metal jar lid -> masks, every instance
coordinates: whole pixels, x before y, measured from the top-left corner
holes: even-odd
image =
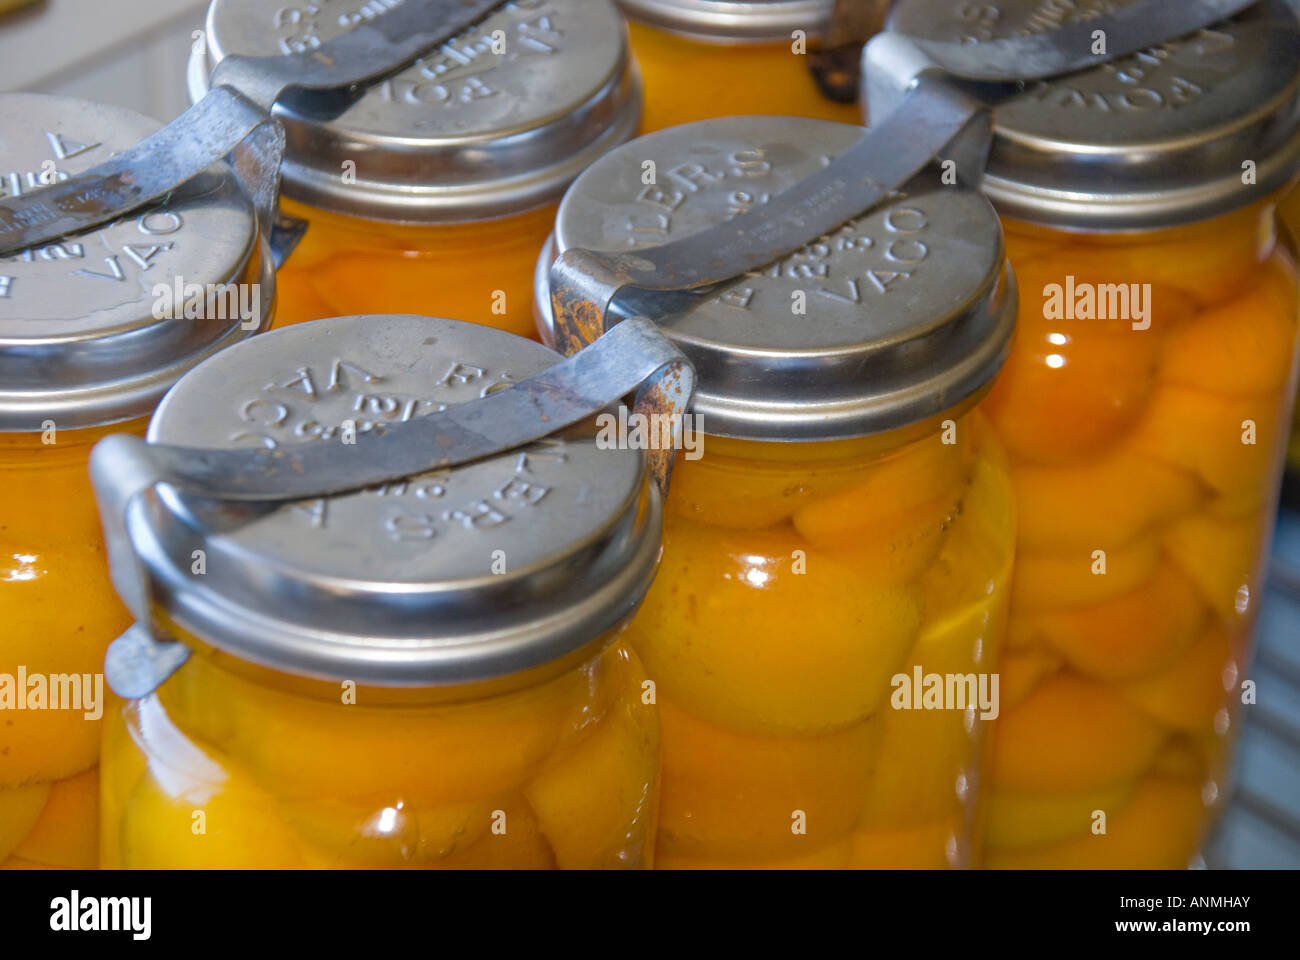
[[[285,126],[287,142],[282,184],[285,195],[319,208],[380,221],[414,223],[461,222],[507,215],[557,200],[572,180],[598,156],[634,135],[640,119],[640,85],[628,53],[625,25],[610,0],[514,0],[476,27],[389,80],[368,90],[334,119],[311,115],[309,106],[278,103],[273,113]],[[338,35],[367,15],[355,2],[320,0],[294,7],[280,7],[257,0],[214,0],[208,12],[205,42],[194,47],[187,72],[190,97],[197,101],[207,90],[211,68],[228,54],[269,56],[303,50]],[[504,38],[504,54],[494,52],[494,35]]]
[[[161,631],[191,638],[261,667],[305,677],[396,687],[456,687],[508,678],[523,684],[589,657],[641,600],[657,565],[660,530],[659,500],[639,451],[598,447],[594,429],[581,425],[555,438],[474,463],[357,492],[292,504],[217,503],[179,494],[164,484],[134,502],[126,518],[130,539],[149,576]],[[150,426],[148,440],[206,448],[329,442],[346,458],[348,422],[356,432],[468,401],[557,363],[557,355],[539,344],[488,327],[451,320],[401,315],[332,318],[273,331],[215,356],[186,375],[164,399]],[[194,574],[195,550],[205,558],[202,575]]]
[[[166,391],[193,364],[265,325],[274,293],[272,267],[260,257],[254,210],[227,167],[215,166],[164,201],[81,235],[0,260],[0,431],[40,431],[47,420],[64,429],[97,426],[147,415]],[[64,180],[139,142],[159,128],[158,122],[122,108],[64,97],[0,93],[0,197],[38,189],[53,176]],[[204,310],[205,319],[186,318],[187,285],[220,285],[235,296]],[[239,306],[258,307],[248,322],[239,314]]]
[[[1239,17],[1192,36],[1105,65],[1046,82],[1037,82],[995,103],[996,132],[984,188],[1002,213],[1019,219],[1076,229],[1129,230],[1170,226],[1206,218],[1244,206],[1285,185],[1300,159],[1300,37],[1295,33],[1296,11],[1281,0],[1266,0]],[[1084,0],[1046,5],[1036,0],[1002,0],[995,4],[953,4],[945,0],[901,0],[892,12],[889,29],[926,38],[971,43],[1037,32],[1125,5],[1128,0]],[[1246,163],[1253,164],[1254,184],[1246,185]]]
[[[803,30],[810,36],[820,36],[828,30],[836,0],[616,0],[630,19],[695,39],[716,42],[763,42],[790,41],[793,30]]]
[[[656,319],[696,366],[698,381],[693,407],[708,434],[758,440],[816,441],[857,437],[917,422],[949,409],[988,386],[1004,362],[1014,324],[1015,291],[1005,267],[1001,228],[990,203],[976,191],[941,184],[938,173],[917,179],[908,192],[773,265],[701,296],[652,294],[618,305],[626,313],[641,312]],[[790,187],[860,139],[861,128],[810,118],[763,116],[713,119],[654,132],[607,155],[577,181],[561,203],[555,234],[538,263],[536,301],[544,338],[552,324],[547,271],[557,255],[571,248],[621,252],[686,236],[723,221]],[[645,184],[649,161],[653,161],[655,184]]]

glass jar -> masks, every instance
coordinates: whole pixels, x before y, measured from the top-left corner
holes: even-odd
[[[1279,206],[1279,217],[1288,233],[1288,243],[1293,251],[1300,249],[1296,244],[1300,236],[1300,189],[1293,188]],[[1287,471],[1292,479],[1300,475],[1300,403],[1292,414],[1291,430],[1287,450]],[[1294,503],[1295,493],[1293,489],[1288,495],[1290,502]]]
[[[959,867],[970,861],[984,721],[997,711],[993,671],[1004,617],[1014,536],[1009,484],[997,442],[974,407],[1010,349],[1015,299],[996,216],[984,197],[926,176],[891,202],[814,244],[705,296],[634,305],[656,317],[698,368],[697,390],[666,508],[663,568],[627,634],[653,679],[664,737],[664,783],[656,862],[667,867]],[[546,273],[557,254],[573,248],[622,251],[695,233],[787,188],[857,141],[861,129],[806,117],[744,117],[704,121],[647,135],[597,162],[568,192],[538,271],[538,313],[545,340],[553,334]],[[641,183],[641,159],[655,160],[658,186]],[[954,678],[952,696],[935,700],[925,690]],[[969,703],[955,678],[971,680]]]
[[[589,423],[525,448],[357,492],[297,503],[241,504],[207,502],[159,484],[125,510],[129,542],[142,563],[153,599],[152,632],[193,651],[175,673],[109,716],[104,743],[103,864],[127,868],[448,867],[649,867],[658,798],[658,717],[643,701],[644,669],[617,634],[647,589],[659,558],[661,521],[658,495],[640,451],[601,448]],[[163,401],[148,430],[153,442],[210,447],[337,443],[344,458],[348,421],[359,431],[481,397],[500,384],[535,375],[558,358],[535,342],[469,323],[415,316],[360,316],[316,321],[271,332],[250,349],[232,348],[191,372]]]
[[[453,316],[534,337],[530,309],[532,264],[554,218],[554,205],[570,182],[596,157],[635,134],[640,115],[640,86],[627,47],[625,26],[610,0],[513,0],[477,26],[345,106],[331,119],[282,102],[273,110],[288,135],[282,174],[282,210],[311,224],[280,276],[283,296],[277,326],[325,316],[401,312]],[[326,0],[309,6],[279,7],[256,0],[213,0],[203,42],[195,47],[188,69],[189,95],[196,100],[207,91],[211,69],[227,54],[274,55],[310,49],[362,20],[353,3]]]
[[[1244,703],[1254,702],[1247,671],[1296,379],[1297,282],[1295,261],[1277,242],[1273,207],[1300,154],[1300,39],[1286,4],[1264,3],[1242,18],[1095,69],[1036,85],[998,104],[986,189],[1006,220],[1008,252],[1023,289],[1017,345],[1002,377],[982,408],[1008,448],[1019,516],[1018,548],[1003,676],[1004,711],[994,730],[986,863],[995,867],[1179,868],[1191,863],[1227,791],[1227,754]],[[978,24],[953,13],[950,5],[922,0],[895,7],[893,29],[951,39],[1009,36],[1039,21],[1039,3],[1002,2]],[[1087,15],[1097,4],[1083,4],[1066,19]]]
[[[266,325],[274,298],[274,274],[258,239],[253,209],[225,167],[214,167],[161,203],[85,234],[0,260],[0,621],[6,626],[0,637],[0,864],[84,867],[96,864],[99,742],[106,697],[101,670],[105,646],[128,625],[104,568],[104,549],[86,469],[90,448],[106,431],[138,432],[164,391],[195,362]],[[4,93],[0,97],[0,195],[15,195],[82,172],[155,132],[157,122],[123,109],[68,98]],[[214,290],[231,296],[208,299]]]
[[[761,114],[790,114],[856,124],[862,120],[855,104],[834,102],[820,92],[808,63],[807,50],[827,30],[836,0],[616,0],[628,19],[632,48],[645,80],[644,132],[715,117]]]

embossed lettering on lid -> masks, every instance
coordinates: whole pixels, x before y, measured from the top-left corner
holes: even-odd
[[[619,308],[655,317],[696,365],[699,380],[692,410],[704,415],[703,430],[709,434],[772,440],[822,440],[859,436],[921,420],[955,405],[987,385],[1003,363],[1011,331],[1015,299],[1005,279],[1001,231],[993,208],[979,193],[939,184],[938,176],[918,181],[912,191],[767,268],[700,296],[648,294]],[[554,238],[539,263],[537,301],[544,334],[551,321],[546,272],[558,252],[573,248],[624,252],[689,235],[754,207],[812,173],[861,137],[861,128],[814,119],[789,117],[741,117],[709,120],[656,132],[612,152],[579,179],[561,204]],[[654,163],[654,184],[644,183],[648,162]]]
[[[399,222],[454,222],[506,215],[554,201],[591,160],[633,135],[640,118],[640,89],[627,50],[625,25],[609,0],[514,0],[479,25],[389,80],[370,89],[335,118],[312,117],[308,107],[277,104],[274,113],[285,125],[288,143],[282,183],[286,195],[321,208],[379,220]],[[255,0],[214,0],[207,15],[206,45],[194,49],[188,75],[191,98],[198,99],[207,89],[211,68],[227,54],[270,56],[310,49],[364,19],[367,6],[394,6],[399,0],[363,5],[353,0],[326,0],[286,7]]]
[[[229,171],[216,166],[165,201],[84,234],[0,260],[0,430],[35,431],[47,420],[66,428],[100,425],[146,415],[177,378],[202,357],[250,334],[270,311],[273,292],[271,265],[260,262],[253,209]],[[43,177],[65,177],[81,172],[153,133],[161,124],[128,110],[74,99],[31,94],[0,94],[0,196],[40,188]],[[186,302],[198,305],[195,288],[219,287],[222,295],[204,308],[205,319],[184,316]]]
[[[1300,153],[1300,37],[1295,33],[1296,13],[1284,0],[1265,0],[1238,18],[1186,38],[1089,70],[1030,86],[995,105],[996,134],[984,188],[1004,214],[1027,220],[1083,229],[1136,229],[1170,225],[1211,216],[1259,200],[1293,176]],[[1017,0],[955,5],[945,0],[903,0],[892,10],[890,29],[927,38],[972,43],[1041,31],[1125,5],[1132,0],[1080,0],[1070,3]],[[1243,163],[1254,164],[1254,184],[1243,183]]]
[[[535,445],[457,468],[429,473],[368,490],[295,504],[233,505],[182,497],[164,486],[127,519],[133,543],[150,572],[164,623],[177,624],[191,637],[261,666],[304,676],[408,687],[452,686],[558,670],[585,655],[640,602],[658,560],[659,508],[640,451],[598,448],[594,429],[581,426]],[[559,361],[555,353],[536,343],[479,325],[415,316],[367,316],[320,320],[271,332],[213,358],[187,375],[163,401],[149,429],[151,441],[205,447],[330,443],[348,457],[347,430],[362,431],[475,399],[503,384],[528,377]],[[204,575],[192,574],[194,550],[205,551]]]
[[[827,32],[836,0],[616,0],[629,18],[696,39],[726,42],[762,42],[791,41],[793,30],[802,30],[812,37]]]

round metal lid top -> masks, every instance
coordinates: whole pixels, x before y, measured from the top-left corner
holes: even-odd
[[[505,215],[555,200],[593,158],[633,135],[640,118],[640,93],[627,50],[625,25],[610,0],[514,0],[479,25],[394,77],[368,90],[333,119],[312,115],[306,105],[278,103],[274,111],[285,126],[288,143],[283,175],[285,194],[324,209],[379,220],[399,222],[453,222]],[[308,49],[343,32],[366,16],[353,1],[321,0],[294,7],[279,7],[256,0],[214,0],[207,16],[206,45],[198,46],[190,60],[189,87],[194,100],[206,92],[211,68],[227,54],[270,56]],[[373,6],[393,6],[401,0],[385,0]]]
[[[989,382],[1003,361],[1010,332],[1001,230],[992,207],[979,193],[943,184],[937,177],[915,181],[912,191],[762,270],[701,295],[647,294],[620,302],[619,310],[661,318],[666,330],[695,363],[700,378],[693,409],[703,415],[706,433],[755,439],[818,440],[859,436],[914,422],[952,406]],[[569,248],[623,252],[689,235],[740,214],[812,173],[862,136],[860,128],[805,117],[742,117],[710,120],[657,132],[610,153],[579,179],[561,204],[553,248],[543,254],[543,266]],[[550,303],[543,288],[538,303]]]
[[[132,539],[158,587],[168,616],[204,641],[248,660],[291,673],[399,686],[436,686],[482,680],[544,667],[592,646],[638,604],[658,561],[658,507],[639,451],[598,448],[593,429],[580,427],[525,449],[358,492],[295,504],[232,505],[184,497],[164,486],[151,506],[128,519]],[[558,356],[539,344],[481,326],[428,317],[372,316],[321,320],[276,331],[224,352],[188,374],[162,402],[148,432],[153,442],[202,447],[331,443],[346,458],[349,434],[467,402],[554,364]],[[207,555],[204,576],[190,575],[194,549]]]
[[[793,30],[802,30],[814,36],[824,33],[829,25],[836,0],[616,0],[630,18],[673,32],[699,39],[737,42],[790,41]]]
[[[1211,216],[1245,205],[1287,183],[1300,157],[1300,35],[1296,31],[1296,12],[1283,0],[1266,0],[1239,17],[1188,37],[1092,69],[1026,87],[995,102],[996,132],[985,189],[1003,213],[1020,219],[1082,229],[1133,229],[1167,226]],[[1078,0],[1068,3],[1017,0],[955,5],[945,0],[902,0],[893,8],[889,28],[929,39],[970,43],[1036,33],[1127,5],[1132,0]],[[1254,183],[1247,186],[1243,168],[1252,164]]]
[[[261,290],[255,217],[251,206],[228,170],[216,166],[165,201],[84,234],[0,260],[0,430],[37,431],[47,419],[62,427],[94,426],[146,415],[182,372],[210,352],[249,334],[270,307],[271,287]],[[78,174],[152,134],[161,124],[121,108],[69,98],[29,94],[0,94],[0,197],[40,188],[46,180]],[[190,285],[218,285],[235,295],[204,308],[207,319],[185,318]]]

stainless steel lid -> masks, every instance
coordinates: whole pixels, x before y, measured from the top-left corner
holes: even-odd
[[[523,683],[564,668],[598,648],[606,633],[634,610],[651,581],[659,553],[659,502],[639,451],[597,448],[594,429],[580,426],[558,438],[459,468],[431,473],[374,489],[297,504],[223,504],[187,497],[164,485],[134,503],[126,519],[131,541],[149,573],[162,632],[176,631],[260,666],[301,676],[397,687],[451,687],[509,676]],[[499,385],[535,374],[560,359],[540,344],[480,325],[416,316],[364,316],[320,320],[271,332],[214,357],[185,376],[162,402],[149,428],[150,441],[202,447],[332,442],[347,457],[346,422],[358,431],[478,398]],[[204,550],[205,572],[193,574],[195,550]]]
[[[630,19],[697,39],[719,42],[761,42],[790,41],[794,30],[803,30],[810,36],[819,36],[827,32],[836,0],[616,0]]]
[[[273,111],[286,128],[287,146],[282,189],[287,196],[327,210],[384,221],[418,223],[458,222],[506,215],[557,200],[569,183],[598,156],[634,135],[640,118],[640,87],[627,50],[625,25],[610,0],[515,0],[476,27],[393,78],[367,91],[334,120],[310,116],[308,108],[279,103]],[[214,0],[207,16],[206,45],[196,45],[188,69],[189,93],[195,101],[206,92],[211,68],[229,53],[269,56],[312,47],[343,32],[366,16],[356,3],[325,0],[284,8],[258,0]],[[495,35],[503,38],[504,53],[494,52]]]
[[[1076,74],[1033,85],[996,103],[996,134],[984,187],[1002,213],[1019,219],[1078,229],[1123,230],[1163,227],[1205,218],[1251,203],[1287,183],[1300,159],[1300,39],[1295,32],[1296,11],[1282,0],[1266,0],[1238,18],[1185,39]],[[1045,4],[1035,0],[1005,0],[996,4],[953,4],[945,0],[900,0],[891,14],[890,29],[927,38],[971,43],[1037,32],[1127,4],[1128,0],[1090,0]],[[1246,162],[1254,163],[1254,184],[1243,183]]]
[[[165,201],[93,231],[0,260],[0,431],[38,431],[48,419],[61,428],[96,426],[147,415],[177,378],[205,356],[247,336],[266,321],[273,297],[272,268],[260,259],[254,211],[229,170],[217,165]],[[42,176],[66,179],[137,143],[160,127],[158,122],[122,108],[64,97],[0,93],[0,197],[41,188]],[[178,285],[223,285],[236,299],[215,303],[202,319],[184,317],[187,294],[174,296]],[[243,305],[254,315],[246,322],[237,307]]]
[[[663,327],[697,367],[698,383],[693,406],[708,434],[760,440],[825,440],[861,436],[913,423],[950,408],[990,383],[1005,359],[1014,323],[1015,287],[1005,272],[1002,236],[996,213],[982,195],[925,177],[904,195],[772,266],[702,296],[649,294],[621,305],[621,309],[663,319]],[[538,264],[538,323],[546,337],[552,322],[546,272],[557,253],[572,248],[619,252],[682,237],[721,222],[806,177],[861,137],[861,128],[809,118],[732,116],[661,130],[611,152],[578,180],[562,202],[554,237]],[[655,162],[655,185],[642,182],[647,160]]]

